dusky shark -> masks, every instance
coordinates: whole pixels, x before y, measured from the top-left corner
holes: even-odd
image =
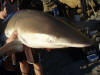
[[[17,31],[18,35],[18,39],[17,37],[18,42],[19,42],[29,47],[34,48],[62,48],[73,47],[80,48],[90,46],[93,44],[92,41],[85,36],[79,31],[73,27],[69,24],[67,24],[52,16],[47,14],[45,14],[42,12],[34,10],[21,10],[15,14],[9,21],[6,27],[5,32],[6,37],[10,37],[14,31]]]

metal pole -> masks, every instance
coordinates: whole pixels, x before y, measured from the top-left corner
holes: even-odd
[[[84,15],[87,15],[87,12],[86,14],[87,10],[86,0],[80,0],[81,2],[82,11]]]

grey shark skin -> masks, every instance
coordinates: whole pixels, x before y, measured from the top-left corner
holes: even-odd
[[[23,44],[29,47],[34,48],[58,48],[75,47],[86,47],[91,45],[91,41],[87,38],[84,36],[78,31],[72,27],[71,26],[71,25],[66,24],[57,19],[52,16],[45,14],[39,11],[31,10],[22,10],[18,12],[10,19],[10,21],[8,23],[6,28],[5,31],[6,36],[9,38],[14,31],[16,30],[18,34],[18,36],[17,40]]]

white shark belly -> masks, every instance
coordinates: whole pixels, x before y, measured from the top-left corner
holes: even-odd
[[[47,35],[45,34],[38,34],[40,33],[34,34],[29,33],[27,34],[28,33],[24,34],[26,33],[20,35],[19,33],[18,38],[18,40],[22,42],[24,44],[32,48],[61,48],[66,47],[66,44],[58,43],[56,42],[58,42],[56,38],[57,37]]]
[[[18,40],[21,41],[21,42],[29,47],[34,48],[61,48],[74,47],[85,47],[85,45],[83,44],[75,44],[65,40],[62,38],[58,38],[54,36],[45,34],[33,33],[35,34],[29,33],[25,33],[23,34],[19,35],[21,34],[18,35]]]

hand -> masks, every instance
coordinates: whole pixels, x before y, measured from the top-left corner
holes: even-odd
[[[22,52],[23,51],[23,47],[22,44],[15,40],[17,37],[17,33],[18,32],[14,31],[11,36],[11,37],[6,40],[6,44],[4,45],[7,50],[10,51],[12,50],[14,52]]]
[[[16,39],[17,37],[17,33],[18,32],[14,31],[11,36],[11,37],[6,40],[6,43],[8,43]]]

